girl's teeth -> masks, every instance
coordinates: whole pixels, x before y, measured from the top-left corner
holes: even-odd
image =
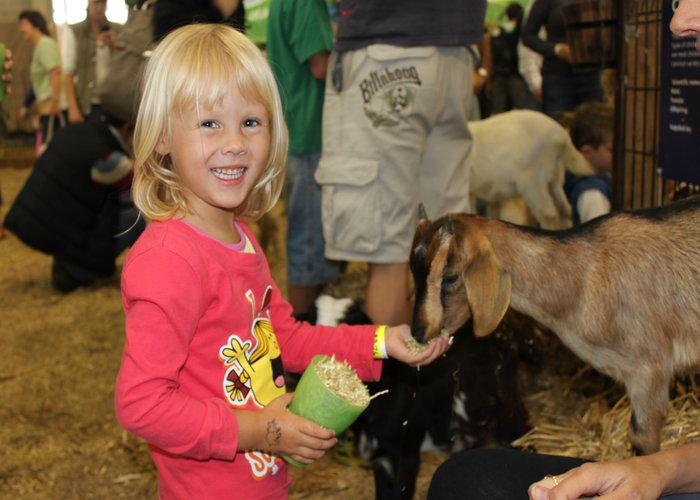
[[[218,178],[225,180],[231,180],[236,179],[242,176],[244,172],[244,168],[240,168],[236,169],[212,169],[212,173]]]

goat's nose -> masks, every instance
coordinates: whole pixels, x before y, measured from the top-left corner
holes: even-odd
[[[421,325],[412,325],[411,329],[411,333],[414,338],[419,342],[422,342],[425,335],[426,329],[426,327]]]

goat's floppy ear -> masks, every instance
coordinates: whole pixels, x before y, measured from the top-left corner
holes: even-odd
[[[510,276],[500,263],[489,241],[484,238],[480,245],[475,245],[473,249],[475,256],[473,260],[467,268],[465,277],[467,296],[472,313],[474,333],[476,337],[483,337],[495,330],[505,314],[510,303],[511,281]]]

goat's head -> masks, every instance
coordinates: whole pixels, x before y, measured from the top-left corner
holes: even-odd
[[[502,267],[489,240],[480,228],[480,218],[464,214],[450,214],[433,221],[429,221],[421,205],[418,224],[411,251],[410,264],[415,284],[415,301],[412,324],[412,335],[420,342],[426,342],[441,334],[451,335],[473,317],[474,334],[480,337],[489,334],[498,326],[510,303],[510,276]]]

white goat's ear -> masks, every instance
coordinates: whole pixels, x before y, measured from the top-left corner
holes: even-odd
[[[466,270],[465,281],[468,301],[472,312],[474,333],[476,337],[483,337],[494,331],[507,311],[510,302],[511,284],[510,276],[500,263],[489,241],[484,238],[481,245],[476,245],[471,249],[475,254],[474,258]]]

